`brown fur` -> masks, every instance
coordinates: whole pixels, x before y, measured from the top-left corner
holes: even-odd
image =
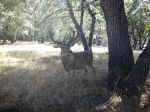
[[[65,70],[67,71],[72,70],[73,70],[74,73],[76,69],[77,70],[83,69],[85,70],[85,74],[87,73],[86,66],[90,66],[92,69],[95,75],[95,70],[92,64],[93,62],[93,56],[92,52],[88,51],[78,52],[75,53],[73,52],[68,48],[61,48],[61,60]]]

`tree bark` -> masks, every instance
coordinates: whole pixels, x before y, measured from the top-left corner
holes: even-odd
[[[109,58],[108,69],[108,86],[113,89],[115,87],[117,80],[118,82],[118,77],[120,77],[120,81],[122,81],[130,72],[131,71],[134,64],[133,54],[129,39],[127,22],[127,18],[125,14],[124,4],[123,0],[101,0],[100,5],[101,6],[104,13],[105,18],[106,22],[107,33],[108,37]]]
[[[125,94],[132,96],[135,95],[139,95],[142,90],[144,84],[150,69],[150,39],[146,47],[143,51],[139,56],[137,60],[135,65],[134,66],[132,70],[129,74],[126,80],[122,83],[118,85],[119,87],[119,88],[123,89]]]

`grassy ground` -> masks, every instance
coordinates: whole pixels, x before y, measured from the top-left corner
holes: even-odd
[[[96,76],[94,76],[92,70],[88,67],[88,74],[84,77],[84,71],[80,70],[75,72],[75,77],[67,76],[65,70],[64,70],[60,60],[60,52],[58,51],[10,51],[8,52],[1,52],[0,59],[0,112],[59,112],[90,112],[90,109],[93,108],[99,104],[107,101],[111,97],[112,93],[106,89],[105,83],[107,74],[108,55],[104,53],[94,53],[94,60],[93,64],[96,70]],[[123,105],[119,108],[126,109]],[[134,56],[137,57],[138,55]],[[120,112],[122,111],[117,111]]]

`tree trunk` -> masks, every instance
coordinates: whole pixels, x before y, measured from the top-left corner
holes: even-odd
[[[119,87],[119,88],[123,89],[125,94],[132,96],[135,95],[139,95],[140,93],[138,92],[141,92],[146,79],[149,71],[150,69],[150,39],[146,47],[143,51],[139,56],[136,63],[133,68],[131,72],[129,74],[126,80],[122,83],[118,85]]]
[[[6,43],[6,38],[3,34],[3,40],[2,45],[5,45]]]
[[[135,50],[137,46],[137,39],[135,35],[135,33],[134,22],[131,17],[131,22],[132,26],[131,31],[132,29],[132,36],[134,43],[133,41],[133,46],[132,46]]]
[[[82,0],[81,3],[81,13],[80,24],[81,30],[83,27],[83,23],[84,11],[84,7],[85,3],[84,5],[85,1],[86,0]]]
[[[91,51],[92,49],[92,41],[95,27],[96,16],[95,18],[96,13],[93,11],[91,9],[89,5],[90,4],[87,4],[88,8],[88,11],[92,19],[91,28],[90,28],[89,41],[88,45],[90,48]]]
[[[108,37],[109,58],[108,69],[108,86],[113,89],[115,86],[118,79],[119,76],[121,80],[120,81],[126,77],[130,72],[131,71],[134,64],[133,54],[129,39],[127,22],[127,18],[125,14],[124,4],[123,0],[101,0],[100,5],[102,7],[104,14],[106,22],[107,33]]]
[[[71,1],[70,0],[66,0],[67,6],[68,7],[70,16],[74,24],[77,31],[79,32],[80,36],[81,39],[84,47],[84,51],[89,51],[89,47],[91,51],[92,49],[91,50],[92,45],[92,41],[94,32],[95,24],[96,16],[95,18],[96,13],[92,11],[90,7],[88,2],[85,0],[81,0],[81,15],[80,24],[78,23],[74,15],[73,10],[71,5]],[[85,5],[86,6],[88,7],[88,11],[92,19],[91,27],[89,37],[89,43],[88,45],[85,37],[85,34],[83,32],[83,28],[82,30],[83,24],[83,18],[85,9]],[[86,5],[85,4],[86,2]]]

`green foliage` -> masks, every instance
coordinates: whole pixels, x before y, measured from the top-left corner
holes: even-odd
[[[34,24],[33,26],[35,14],[31,14],[35,11],[34,10],[33,8],[36,6],[32,2],[37,3],[38,1],[35,2],[34,0],[26,1],[28,0],[4,0],[6,1],[1,1],[0,4],[1,5],[0,10],[1,10],[0,17],[0,25],[2,30],[8,35],[14,35],[21,34],[30,36],[29,31],[33,32],[34,30]],[[8,26],[8,30],[5,31],[4,28]]]
[[[144,32],[146,36],[150,37],[150,21],[148,21],[147,23],[146,21],[146,27],[145,25],[146,29],[145,27],[145,32]]]
[[[125,0],[125,7],[128,8],[127,14],[129,14],[133,12],[135,10],[136,10],[139,5],[140,5],[141,1],[142,0]]]
[[[5,33],[8,35],[21,35],[28,40],[32,40],[35,38],[39,38],[43,37],[48,39],[48,31],[51,30],[56,34],[55,36],[60,38],[61,40],[69,30],[75,29],[74,25],[71,20],[67,9],[65,0],[57,0],[53,1],[47,0],[19,0],[1,0],[0,3],[0,28],[1,30],[5,29],[6,26],[10,26],[7,32]],[[105,25],[103,17],[100,15],[99,10],[100,12],[99,2],[92,2],[87,0],[90,4],[91,9],[98,14],[96,16],[96,21],[95,32],[99,34],[100,30],[105,29]],[[86,37],[90,36],[89,35],[89,30],[91,22],[91,18],[87,11],[85,11],[84,18],[83,29],[85,33]],[[80,20],[80,15],[81,1],[79,0],[75,0],[77,1],[73,1],[73,9],[75,16],[79,22]]]
[[[131,11],[131,9],[129,14],[129,10],[127,13],[128,21],[129,32],[131,39],[131,44],[135,45],[139,45],[139,49],[142,49],[145,43],[147,38],[148,38],[149,28],[149,24],[148,26],[149,21],[150,17],[149,19],[150,15],[149,11],[150,9],[149,4],[148,4],[145,2],[141,2],[140,4],[136,4],[136,8],[133,8],[135,9]],[[134,6],[132,5],[131,5],[132,7]],[[133,3],[134,5],[134,2]]]
[[[11,35],[11,36],[20,34],[29,40],[34,40],[35,38],[39,38],[43,37],[48,39],[48,31],[52,30],[56,34],[55,36],[60,38],[61,39],[65,37],[66,33],[68,33],[70,30],[75,29],[74,25],[71,20],[69,14],[66,4],[65,0],[12,0],[0,0],[0,30],[2,30],[6,28],[6,26],[10,26],[7,32],[6,31],[7,35]],[[147,4],[139,2],[139,0],[124,0],[125,4],[126,13],[128,17],[129,23],[129,31],[131,38],[133,33],[132,28],[132,21],[134,21],[135,36],[138,38],[139,36],[138,32],[141,32],[142,38],[146,35],[146,37],[149,33],[149,13],[150,12]],[[100,35],[107,43],[107,39],[105,22],[103,13],[99,5],[99,1],[95,1],[87,0],[87,1],[90,5],[92,11],[96,12],[96,20],[94,36],[95,39],[97,34]],[[83,26],[83,30],[87,38],[89,35],[89,31],[91,23],[91,18],[87,11],[86,10],[86,6],[85,8]],[[77,0],[73,1],[73,8],[74,14],[78,22],[80,21],[81,5],[81,0]],[[143,33],[141,31],[142,29]],[[144,32],[143,30],[144,27]]]

